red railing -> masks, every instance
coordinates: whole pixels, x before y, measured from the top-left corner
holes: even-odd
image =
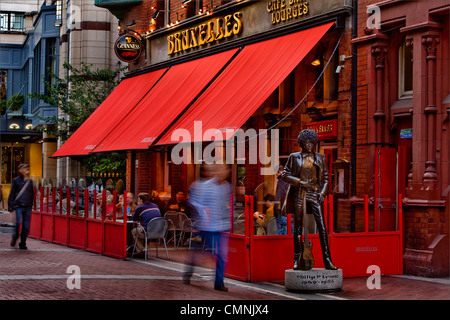
[[[84,211],[80,209],[80,191],[76,188],[73,195],[70,188],[65,188],[65,196],[63,188],[41,188],[35,191],[35,197],[29,236],[41,240],[67,246],[126,260],[127,237],[126,200],[123,209],[123,221],[117,220],[117,193],[113,190],[112,217],[106,218],[107,198],[106,190],[103,190],[101,198],[102,202],[101,211],[101,216],[97,217],[97,193],[94,189],[92,196],[92,210],[91,205],[89,190],[85,188],[82,194]],[[126,191],[123,198],[126,199]]]
[[[382,274],[403,274],[403,225],[402,196],[400,195],[398,201],[398,228],[394,231],[375,231],[369,232],[369,204],[368,197],[364,196],[364,232],[340,233],[334,233],[334,219],[333,196],[326,197],[324,208],[324,218],[326,222],[329,236],[329,245],[333,262],[337,266],[343,270],[344,277],[368,276],[367,269],[371,264],[379,266]],[[262,281],[284,281],[285,269],[291,269],[293,265],[293,241],[291,221],[291,214],[287,218],[287,235],[271,235],[259,236],[254,234],[254,228],[253,215],[254,209],[252,196],[245,196],[245,234],[230,234],[228,265],[226,271],[226,277],[255,282]],[[323,268],[322,254],[318,234],[310,234],[309,238],[313,243],[313,253],[315,260],[314,268]]]

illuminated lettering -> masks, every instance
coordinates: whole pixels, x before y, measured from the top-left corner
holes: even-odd
[[[170,55],[188,50],[189,49],[204,45],[208,43],[212,43],[221,39],[227,38],[235,35],[239,35],[242,31],[243,27],[242,12],[236,12],[233,14],[227,15],[207,22],[194,27],[171,34],[167,37],[168,45],[168,49],[167,54]],[[286,5],[286,0],[278,0],[274,1],[279,8]]]

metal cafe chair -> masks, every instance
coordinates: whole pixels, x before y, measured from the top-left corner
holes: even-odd
[[[168,229],[168,225],[166,220],[161,217],[156,217],[149,221],[146,232],[142,226],[137,226],[137,228],[141,228],[144,232],[145,247],[144,252],[145,250],[145,260],[147,260],[148,254],[148,240],[158,240],[156,244],[156,257],[158,257],[158,251],[159,243],[161,239],[163,240],[167,257],[169,260],[169,257],[165,237]],[[138,236],[136,238],[133,249],[132,257],[133,259],[134,255]]]
[[[188,218],[186,214],[182,213],[178,213],[179,222],[180,228],[181,226],[180,232],[180,236],[178,246],[180,246],[185,234],[189,233],[189,251],[191,248],[191,239],[194,232],[194,226],[193,221],[189,218]]]
[[[276,235],[277,233],[277,222],[275,217],[273,217],[268,221],[266,229],[266,235]]]
[[[174,243],[174,247],[177,247],[177,234],[182,232],[181,231],[180,220],[178,216],[179,214],[178,212],[174,211],[167,211],[164,216],[164,219],[167,220],[168,224],[168,232],[172,232],[173,236],[169,239],[166,241],[169,242],[173,239]]]

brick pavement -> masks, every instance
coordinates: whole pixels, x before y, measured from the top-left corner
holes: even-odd
[[[169,251],[170,260],[165,259],[165,255],[161,250],[160,259],[154,259],[154,251],[151,251],[149,260],[138,259],[124,261],[33,239],[28,240],[29,251],[24,251],[9,248],[10,234],[0,234],[0,300],[9,299],[99,299],[103,300],[120,299],[128,300],[143,299],[149,300],[160,299],[243,300],[256,299],[382,299],[450,299],[450,279],[429,279],[389,276],[382,277],[381,289],[368,290],[366,286],[366,278],[345,278],[342,292],[331,294],[297,294],[285,292],[283,283],[246,283],[229,279],[224,280],[231,291],[227,293],[212,290],[212,283],[214,261],[208,252],[203,253],[199,261],[202,267],[197,269],[197,275],[193,278],[192,285],[184,285],[181,281],[181,273],[184,268],[183,263],[188,251],[182,249]],[[66,283],[68,277],[67,268],[70,264],[80,266],[81,276],[81,290],[68,290]]]

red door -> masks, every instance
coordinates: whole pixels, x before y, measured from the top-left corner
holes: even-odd
[[[375,171],[375,231],[395,231],[397,228],[396,204],[397,196],[397,150],[394,148],[376,148]]]

